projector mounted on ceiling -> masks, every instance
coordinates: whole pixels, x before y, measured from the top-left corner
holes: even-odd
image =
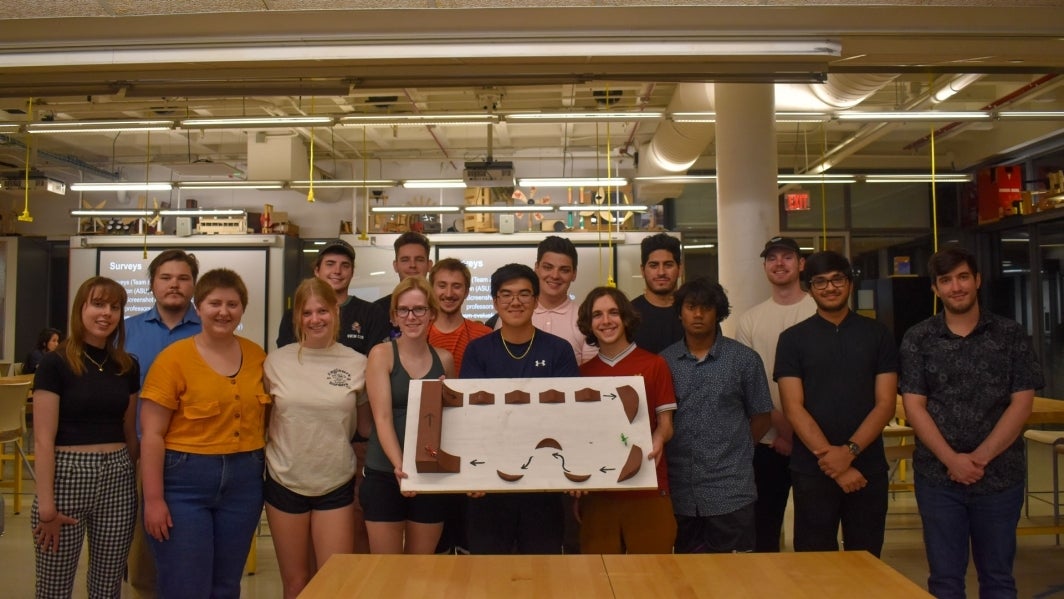
[[[514,171],[512,162],[492,162],[466,162],[462,177],[468,187],[515,187]]]

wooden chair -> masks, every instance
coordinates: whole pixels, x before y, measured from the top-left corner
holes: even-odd
[[[21,375],[24,366],[24,362],[14,362],[11,367],[8,376],[17,376]]]
[[[19,514],[21,510],[21,498],[24,463],[31,476],[35,480],[33,468],[23,447],[23,441],[26,431],[25,407],[30,386],[29,382],[10,384],[0,384],[0,473],[2,473],[4,461],[10,460],[14,462],[14,481],[0,483],[4,487],[11,486],[13,490],[13,514]],[[8,444],[13,444],[17,455],[8,456],[1,450]]]
[[[891,422],[883,431],[886,458],[889,465],[889,492],[904,491],[913,491],[914,485],[907,473],[906,465],[911,462],[915,446],[913,438],[914,433],[911,427]]]

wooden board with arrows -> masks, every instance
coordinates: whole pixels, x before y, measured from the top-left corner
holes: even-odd
[[[649,415],[642,376],[520,379],[478,379],[414,380],[410,384],[403,469],[409,476],[401,482],[401,490],[423,492],[602,490],[656,489],[657,485],[655,463],[646,458],[652,447]]]

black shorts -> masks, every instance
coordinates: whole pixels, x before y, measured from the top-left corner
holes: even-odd
[[[408,521],[427,524],[442,523],[446,516],[446,498],[440,495],[420,494],[410,498],[402,496],[394,473],[380,471],[365,467],[364,477],[359,490],[359,500],[363,510],[365,520],[369,522],[397,522]]]
[[[263,489],[263,496],[266,503],[283,512],[293,514],[300,514],[312,511],[321,511],[337,509],[354,504],[354,478],[336,489],[320,496],[308,497],[292,491],[273,479],[267,471]]]

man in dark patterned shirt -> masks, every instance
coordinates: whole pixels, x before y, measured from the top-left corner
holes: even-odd
[[[754,443],[763,436],[771,424],[770,413],[773,407],[762,362],[755,351],[722,334],[719,324],[731,311],[723,287],[705,277],[684,284],[675,294],[675,306],[684,329],[684,337],[659,353],[670,367],[674,384],[677,407],[674,417],[674,434],[666,449],[669,482],[677,525],[675,553],[752,552],[755,546],[755,522],[754,505],[756,498],[753,465]]]
[[[928,263],[934,292],[942,301],[944,311],[914,326],[905,334],[901,348],[901,385],[906,415],[917,436],[914,460],[916,498],[923,523],[923,531],[930,571],[928,590],[937,597],[965,597],[965,578],[971,545],[982,597],[1015,597],[1017,592],[1012,571],[1016,548],[1015,532],[1024,498],[1025,455],[1020,434],[1033,406],[1034,390],[1043,386],[1041,370],[1035,359],[1031,339],[1017,322],[981,310],[977,297],[981,281],[974,256],[963,249],[951,248],[938,251]]]

